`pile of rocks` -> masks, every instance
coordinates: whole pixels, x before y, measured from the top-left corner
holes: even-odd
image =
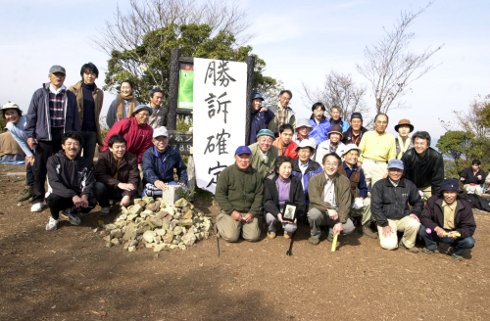
[[[107,247],[118,245],[123,245],[126,250],[133,252],[140,247],[152,248],[154,252],[159,252],[165,249],[180,249],[184,250],[193,245],[196,241],[208,238],[211,225],[210,218],[195,209],[193,204],[189,203],[186,199],[182,198],[178,200],[173,204],[167,204],[160,198],[145,197],[141,199],[134,199],[134,205],[127,207],[122,207],[120,212],[113,223],[104,225],[102,232]]]

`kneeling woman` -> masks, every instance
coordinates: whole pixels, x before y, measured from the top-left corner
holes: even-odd
[[[275,165],[275,172],[265,179],[264,188],[264,196],[263,201],[265,213],[265,219],[268,226],[268,232],[267,234],[269,238],[275,238],[277,229],[282,227],[284,230],[284,238],[290,238],[297,228],[297,220],[303,216],[305,212],[305,198],[303,188],[301,182],[297,177],[291,176],[292,172],[292,158],[281,156],[277,158]],[[295,217],[293,221],[286,220],[284,216],[284,210],[288,204],[296,207]]]

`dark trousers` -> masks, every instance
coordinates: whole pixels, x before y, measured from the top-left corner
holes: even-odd
[[[44,200],[45,192],[45,183],[47,174],[47,170],[46,166],[48,158],[57,152],[61,149],[61,142],[63,131],[63,129],[51,129],[52,137],[52,141],[39,141],[35,149],[35,160],[33,168],[34,175],[33,194],[33,198],[32,202],[35,203],[41,202]]]
[[[56,195],[51,193],[48,197],[47,200],[48,207],[50,208],[51,215],[54,219],[58,220],[60,211],[74,207],[74,204],[71,197],[67,198]],[[95,198],[89,198],[89,208],[80,208],[76,210],[83,213],[88,213],[95,207],[96,203]]]
[[[81,147],[83,157],[93,162],[95,151],[97,141],[97,137],[96,132],[88,131],[82,131],[81,134],[83,139],[83,143]]]
[[[104,183],[98,182],[96,182],[95,189],[96,198],[98,203],[99,203],[100,207],[109,207],[109,201],[111,200],[115,200],[119,201],[122,197],[123,190],[116,188],[117,189],[107,187]]]
[[[421,225],[419,231],[419,235],[425,243],[425,247],[430,250],[437,250],[438,244],[440,242],[444,243],[449,244],[453,247],[454,254],[458,255],[462,255],[465,250],[473,248],[475,243],[474,238],[470,236],[465,238],[452,238],[446,237],[440,238],[436,232],[432,231],[432,233],[428,234],[425,226]]]

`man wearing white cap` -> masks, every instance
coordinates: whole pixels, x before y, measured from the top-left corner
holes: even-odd
[[[388,177],[377,181],[374,185],[371,192],[371,211],[376,221],[378,229],[378,234],[381,247],[388,250],[392,250],[401,247],[412,253],[417,253],[418,249],[415,246],[416,237],[420,227],[420,217],[423,205],[416,186],[410,181],[402,177],[404,168],[402,160],[393,159],[388,162]],[[403,236],[398,244],[397,232],[403,232]]]
[[[312,138],[308,139],[305,139],[301,141],[295,151],[298,153],[298,159],[293,161],[293,175],[299,178],[302,183],[303,189],[305,193],[305,202],[307,206],[309,202],[308,191],[308,183],[311,178],[316,175],[323,171],[322,166],[317,162],[311,159],[311,157],[315,151],[315,140]]]
[[[371,238],[377,238],[377,234],[372,231],[370,227],[372,221],[372,217],[370,207],[370,199],[368,196],[368,190],[363,169],[357,166],[357,163],[360,151],[356,144],[347,144],[343,150],[342,153],[344,160],[339,168],[339,173],[347,177],[350,181],[350,187],[353,203],[350,212],[350,217],[360,217],[361,221],[362,233]]]
[[[49,82],[43,84],[43,86],[34,92],[28,110],[25,131],[29,148],[35,152],[33,196],[31,212],[39,212],[43,209],[45,193],[45,184],[47,172],[46,165],[48,157],[58,152],[61,148],[61,141],[64,133],[72,131],[80,131],[80,118],[77,106],[76,97],[72,92],[68,91],[64,84],[66,73],[64,66],[54,65],[49,69]]]
[[[146,150],[143,156],[142,166],[143,170],[143,182],[145,186],[144,194],[150,196],[161,196],[163,190],[167,189],[169,185],[180,185],[187,189],[188,174],[187,176],[187,169],[178,151],[169,145],[168,131],[163,125],[153,131],[153,146]],[[174,178],[174,170],[178,178],[176,182]]]

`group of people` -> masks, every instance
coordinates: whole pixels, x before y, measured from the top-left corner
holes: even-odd
[[[216,224],[219,235],[226,241],[235,242],[240,236],[249,241],[259,240],[261,233],[260,217],[264,216],[268,237],[272,239],[280,232],[287,238],[291,238],[297,229],[298,224],[308,224],[310,231],[309,243],[318,245],[324,233],[330,242],[337,235],[348,235],[357,228],[363,234],[372,238],[379,238],[381,248],[391,250],[401,247],[412,253],[420,251],[415,245],[417,237],[425,243],[424,252],[431,253],[437,251],[439,242],[450,244],[448,253],[458,260],[463,259],[464,252],[475,246],[473,236],[476,226],[471,207],[467,202],[459,197],[460,192],[459,181],[454,179],[444,179],[444,162],[441,154],[430,147],[431,137],[427,131],[418,131],[412,134],[414,127],[408,119],[401,119],[396,126],[397,138],[386,131],[389,120],[387,114],[379,113],[374,120],[374,129],[369,131],[364,128],[362,115],[357,112],[353,113],[349,122],[342,120],[340,107],[334,107],[330,110],[331,118],[327,119],[325,106],[321,103],[314,103],[310,120],[295,119],[294,111],[289,105],[292,95],[290,91],[284,89],[279,95],[276,113],[262,106],[263,98],[257,91],[252,95],[249,146],[239,146],[235,152],[235,163],[221,172],[217,182],[216,199],[221,208]],[[472,176],[481,178],[483,174],[472,171]],[[291,220],[291,204],[296,212]]]
[[[414,244],[418,235],[425,242],[424,252],[433,253],[439,242],[450,243],[453,257],[460,259],[464,251],[474,247],[475,222],[470,206],[459,197],[459,180],[444,180],[444,166],[442,155],[430,147],[431,137],[425,130],[413,133],[414,127],[408,119],[401,119],[395,127],[398,137],[387,132],[389,116],[382,113],[375,116],[373,130],[364,129],[362,113],[354,112],[348,121],[342,119],[340,106],[331,107],[329,119],[325,105],[319,102],[312,105],[311,119],[297,119],[290,105],[292,91],[284,90],[279,94],[276,112],[263,106],[264,97],[258,92],[252,93],[249,145],[239,146],[235,152],[235,163],[222,171],[218,178],[215,195],[221,209],[216,222],[219,235],[232,243],[241,237],[250,241],[259,240],[261,233],[261,219],[263,215],[269,239],[281,233],[287,238],[292,238],[299,224],[309,224],[311,244],[318,244],[325,233],[329,241],[336,235],[348,235],[356,229],[368,237],[379,238],[381,247],[389,250],[402,247],[411,252],[418,252]],[[75,225],[81,224],[80,213],[90,211],[99,202],[103,216],[109,213],[111,199],[127,207],[135,195],[158,196],[172,184],[186,187],[188,177],[185,165],[179,153],[169,145],[169,134],[164,126],[167,114],[162,104],[163,92],[157,88],[151,90],[149,104],[140,104],[134,99],[132,82],[126,80],[121,83],[121,92],[111,104],[106,119],[110,128],[103,142],[99,122],[104,93],[95,85],[99,72],[94,64],[86,63],[80,70],[81,80],[68,89],[64,85],[66,71],[62,66],[54,65],[49,69],[49,81],[34,93],[26,117],[15,103],[7,103],[2,109],[9,133],[25,153],[27,166],[27,184],[32,187],[32,212],[42,211],[46,201],[52,215],[45,229],[57,229],[60,211]],[[475,179],[480,181],[485,175],[476,168],[461,176],[461,181],[470,187]],[[93,160],[97,144],[101,151],[94,168]],[[44,194],[47,176],[48,193]],[[403,233],[399,242],[397,232]]]
[[[136,195],[160,195],[171,185],[178,185],[186,188],[188,178],[186,167],[179,153],[169,145],[169,133],[164,125],[166,121],[166,110],[162,107],[163,91],[157,87],[150,91],[150,101],[148,105],[138,104],[132,95],[133,84],[127,79],[121,83],[121,92],[111,105],[107,117],[110,128],[103,142],[99,120],[103,99],[103,91],[96,86],[95,81],[98,76],[98,69],[92,62],[82,65],[80,72],[81,80],[68,89],[64,84],[66,69],[56,64],[49,69],[48,82],[34,92],[26,116],[22,115],[22,111],[18,105],[10,102],[2,106],[2,113],[7,123],[8,135],[24,151],[27,170],[27,195],[32,198],[31,212],[41,212],[46,204],[50,208],[51,216],[45,230],[53,230],[57,228],[60,212],[64,214],[73,225],[79,225],[81,221],[80,214],[92,210],[99,202],[102,216],[110,213],[110,202],[114,201],[124,206],[128,206]],[[94,155],[98,144],[100,153],[94,167]],[[46,179],[48,187],[47,194],[45,190]]]

